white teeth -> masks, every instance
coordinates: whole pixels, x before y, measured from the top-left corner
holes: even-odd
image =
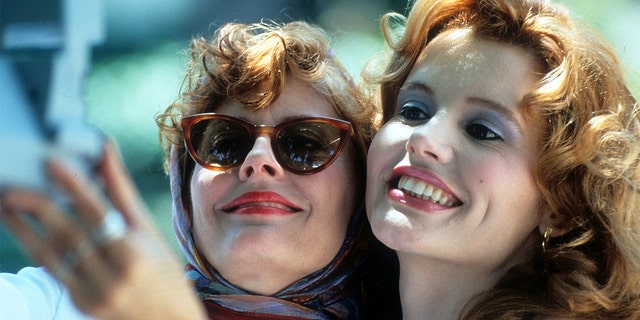
[[[415,184],[415,180],[410,178],[406,178],[404,183],[407,190],[413,191],[414,186]]]
[[[416,194],[423,194],[424,191],[426,187],[426,182],[419,180],[415,183],[413,190]]]
[[[435,189],[435,190],[431,196],[431,199],[435,202],[441,201],[440,200],[442,194],[442,190],[440,189]]]
[[[430,197],[432,195],[434,188],[432,185],[428,185],[428,186],[423,193],[423,196],[426,197]]]
[[[453,196],[430,184],[425,181],[406,176],[403,176],[399,179],[398,188],[403,189],[408,194],[414,197],[440,204],[446,206],[453,206],[454,202]]]

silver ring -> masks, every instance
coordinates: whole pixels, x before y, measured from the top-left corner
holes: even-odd
[[[66,281],[73,272],[77,266],[80,262],[94,253],[94,247],[88,239],[84,238],[79,242],[71,249],[65,252],[61,260],[59,265],[53,270],[53,276],[62,282]]]
[[[100,224],[91,231],[91,238],[97,246],[102,246],[120,239],[126,234],[127,228],[127,224],[121,213],[111,207],[106,213]]]

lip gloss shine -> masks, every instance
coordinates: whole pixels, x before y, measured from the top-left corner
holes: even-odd
[[[277,193],[268,191],[262,191],[258,192],[248,192],[233,200],[222,208],[223,211],[229,214],[263,214],[282,215],[293,214],[301,210],[301,209],[284,197]]]

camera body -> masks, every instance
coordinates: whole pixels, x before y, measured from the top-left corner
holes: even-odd
[[[39,0],[23,0],[4,3],[0,28],[2,39],[0,50],[0,137],[0,188],[11,186],[50,191],[51,187],[45,168],[46,159],[59,158],[87,176],[91,177],[94,167],[101,158],[104,139],[100,131],[85,122],[84,84],[87,71],[90,64],[91,47],[103,41],[102,7],[100,0],[61,0],[57,1]]]

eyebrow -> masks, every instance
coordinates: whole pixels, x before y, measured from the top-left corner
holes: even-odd
[[[433,90],[429,87],[422,83],[416,82],[409,82],[402,86],[399,91],[402,92],[402,91],[417,90],[424,91],[430,94],[430,95],[434,95]]]
[[[511,110],[503,105],[497,102],[490,100],[476,97],[472,97],[467,99],[468,102],[479,105],[484,108],[491,110],[497,113],[503,117],[508,121],[514,124],[515,128],[519,134],[523,134],[522,128]],[[404,91],[417,90],[423,91],[433,96],[434,94],[433,90],[428,86],[422,83],[418,82],[409,82],[404,85],[400,88],[400,92]]]

